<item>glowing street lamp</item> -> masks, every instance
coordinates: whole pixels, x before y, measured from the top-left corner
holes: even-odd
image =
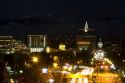
[[[49,79],[49,83],[54,83],[54,79]]]
[[[10,83],[14,83],[14,79],[10,79]]]
[[[38,57],[35,56],[33,57],[32,58],[33,63],[37,63],[38,61]]]
[[[57,63],[53,63],[54,68],[57,68],[58,64]]]

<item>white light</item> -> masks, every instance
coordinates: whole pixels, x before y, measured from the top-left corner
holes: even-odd
[[[50,53],[50,47],[47,47],[46,50],[47,53]]]
[[[100,67],[103,68],[103,66]]]
[[[30,48],[30,52],[40,52],[44,51],[44,48]]]
[[[95,63],[91,62],[92,65]]]
[[[94,68],[85,68],[81,73],[81,75],[89,75],[93,73],[94,72]]]
[[[74,68],[75,69],[78,67],[75,65]]]
[[[112,66],[109,68],[116,69],[114,65],[110,65]]]
[[[84,49],[81,47],[78,49],[81,51]]]
[[[100,50],[96,51],[94,58],[97,60],[100,60],[104,58],[104,51]]]
[[[84,83],[88,83],[88,78],[84,78]]]
[[[11,69],[11,67],[7,66],[6,65],[7,71],[10,71]]]
[[[64,64],[68,67],[70,66],[69,63]]]
[[[72,70],[72,66],[71,65],[68,69],[70,72]]]
[[[46,37],[44,35],[44,48],[46,45]]]
[[[23,72],[23,70],[18,71],[22,74]]]
[[[43,68],[42,71],[42,73],[48,73],[48,69],[47,68]]]
[[[10,83],[14,83],[14,79],[10,79]]]
[[[54,79],[49,79],[49,83],[54,83]]]

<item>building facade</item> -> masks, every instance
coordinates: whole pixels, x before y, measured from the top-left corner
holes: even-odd
[[[77,36],[77,49],[81,51],[84,50],[92,50],[96,49],[96,36],[79,36],[81,35]]]
[[[0,52],[2,53],[9,54],[14,52],[13,46],[14,44],[13,36],[0,36]]]
[[[40,52],[44,51],[47,44],[47,35],[28,35],[28,46],[30,50],[30,52]]]

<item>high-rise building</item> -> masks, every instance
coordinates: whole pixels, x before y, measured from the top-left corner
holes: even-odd
[[[30,48],[30,52],[40,52],[44,51],[47,43],[47,35],[28,35],[28,47]]]
[[[2,53],[9,54],[14,52],[13,49],[14,42],[13,37],[14,36],[0,36],[0,52]]]
[[[90,29],[87,22],[86,20],[85,27],[83,29],[79,29],[83,31],[83,34],[81,35],[79,35],[76,37],[77,41],[77,49],[82,51],[83,50],[95,50],[96,48],[96,36],[92,34],[89,34],[89,30],[90,31],[95,29]]]

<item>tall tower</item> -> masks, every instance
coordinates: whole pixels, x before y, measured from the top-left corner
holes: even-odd
[[[83,29],[79,29],[79,30],[84,32],[83,33],[82,35],[78,35],[77,38],[77,49],[82,51],[83,50],[94,50],[96,47],[96,36],[95,36],[88,33],[92,30],[95,30],[90,28],[89,27],[87,22],[86,20],[85,25]]]
[[[89,27],[87,22],[86,20],[85,25],[83,29],[80,29],[80,31],[83,31],[83,35],[90,35],[87,33],[91,30],[95,30],[90,28]]]

